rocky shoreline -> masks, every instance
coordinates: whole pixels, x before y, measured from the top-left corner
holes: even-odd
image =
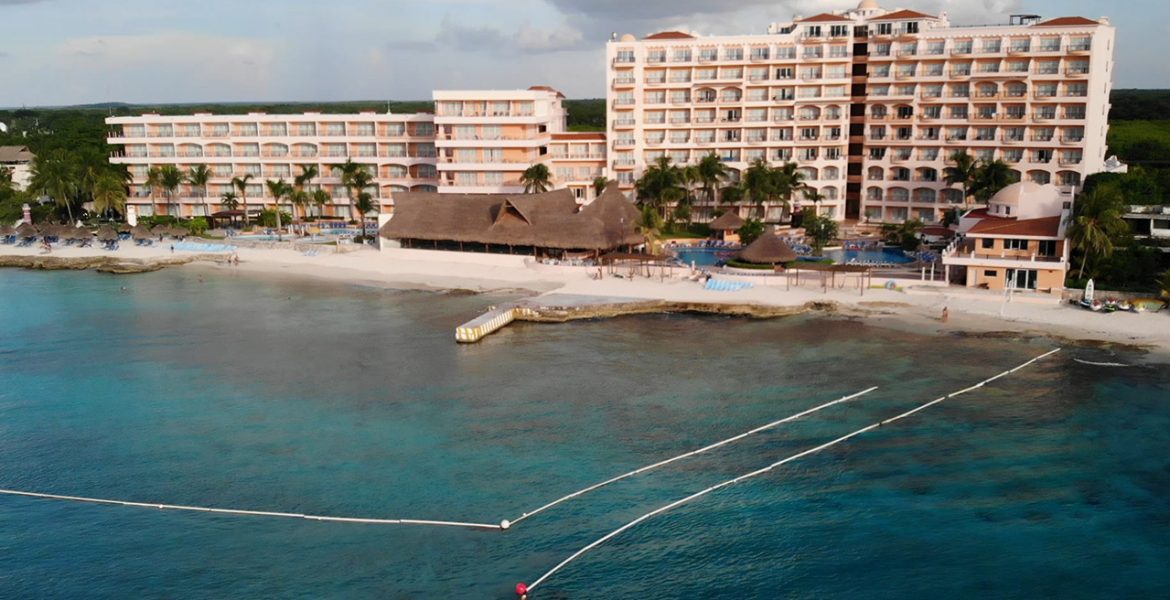
[[[835,302],[810,302],[796,306],[774,306],[750,303],[713,303],[654,300],[650,301],[587,304],[568,306],[530,306],[533,312],[526,315],[518,315],[517,320],[536,322],[557,323],[588,319],[605,319],[633,315],[679,313],[721,315],[762,319],[769,319],[797,315],[815,311],[837,314],[842,308]]]
[[[0,267],[8,267],[41,270],[94,270],[98,272],[114,274],[132,274],[154,272],[167,267],[183,265],[198,261],[226,262],[226,256],[213,254],[201,254],[145,259],[140,259],[112,256],[69,257],[46,255],[0,255]]]

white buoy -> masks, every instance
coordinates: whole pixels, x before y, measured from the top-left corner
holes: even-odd
[[[510,528],[511,524],[509,520],[505,519],[501,521],[500,525],[500,529],[503,530],[507,530]]]

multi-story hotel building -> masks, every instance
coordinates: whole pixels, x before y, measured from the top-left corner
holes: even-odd
[[[772,24],[765,35],[704,37],[682,32],[662,32],[638,41],[628,34],[607,44],[610,168],[625,190],[659,157],[669,156],[675,164],[694,163],[711,152],[722,158],[735,179],[758,157],[774,164],[795,160],[808,185],[825,197],[821,210],[837,219],[899,221],[913,217],[936,222],[950,205],[963,204],[962,192],[943,183],[943,172],[954,152],[963,151],[983,160],[1004,160],[1021,180],[1072,187],[1103,167],[1111,82],[1114,29],[1106,19],[1013,17],[1011,25],[952,26],[946,18],[908,10],[886,11],[873,0],[864,0],[857,9]],[[780,206],[769,206],[766,220],[779,220]]]
[[[604,133],[596,132],[566,132],[553,135],[549,146],[548,163],[552,177],[552,187],[570,189],[579,203],[590,203],[597,196],[594,183],[598,177],[607,177],[606,164],[606,142]]]
[[[438,168],[440,193],[508,193],[525,191],[519,177],[531,165],[547,161],[553,134],[565,132],[567,115],[563,105],[564,95],[557,91],[543,86],[535,86],[527,90],[505,91],[434,91],[433,96],[436,112],[434,118],[436,133],[435,145],[439,154]]]
[[[105,122],[115,127],[107,142],[119,148],[110,159],[113,163],[127,165],[133,178],[129,202],[140,216],[154,215],[156,206],[172,215],[187,217],[219,211],[221,195],[233,191],[232,178],[252,175],[241,200],[252,213],[274,202],[266,190],[265,180],[282,180],[291,183],[309,164],[318,167],[319,175],[311,185],[330,191],[332,201],[322,209],[324,215],[351,218],[348,194],[340,179],[339,166],[349,160],[365,165],[375,177],[371,192],[384,207],[392,204],[392,194],[397,191],[435,191],[438,185],[433,117],[428,114],[324,114],[311,112],[300,115],[270,115],[266,114],[165,116],[150,114],[134,117],[110,117]],[[213,174],[206,191],[184,182],[170,203],[166,203],[158,190],[151,190],[146,183],[150,168],[169,164],[185,171],[198,164],[207,165]]]

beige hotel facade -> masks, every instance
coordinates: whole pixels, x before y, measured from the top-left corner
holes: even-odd
[[[216,211],[234,176],[253,175],[247,196],[251,210],[270,204],[264,180],[296,178],[304,165],[316,165],[322,175],[313,183],[332,194],[325,215],[351,217],[337,168],[348,159],[367,165],[376,180],[370,190],[389,213],[396,192],[513,193],[523,191],[520,175],[532,164],[548,165],[554,187],[569,187],[583,204],[593,199],[593,179],[604,175],[632,194],[634,181],[661,156],[678,165],[694,164],[712,152],[726,164],[734,182],[758,157],[774,165],[794,161],[810,186],[824,197],[820,210],[838,220],[896,222],[915,217],[935,223],[948,208],[964,203],[961,190],[942,181],[951,155],[962,150],[982,160],[1004,160],[1020,180],[1071,188],[1104,167],[1115,30],[1106,19],[1014,17],[1008,25],[951,25],[946,16],[880,8],[873,0],[865,0],[855,9],[774,23],[762,34],[706,37],[686,32],[661,32],[641,38],[617,36],[606,45],[607,131],[603,134],[569,133],[563,94],[544,86],[508,91],[435,91],[433,114],[153,115],[108,118],[114,163],[126,164],[134,177],[130,200],[140,215],[152,214],[162,195],[145,187],[149,168],[170,163],[183,169],[206,163],[214,173],[206,192],[185,184],[165,211],[189,217]],[[782,205],[766,206],[766,221],[782,220]],[[700,207],[698,219],[710,214],[711,207]]]
[[[625,189],[633,190],[633,183],[658,157],[669,156],[674,164],[691,164],[714,152],[737,178],[757,157],[774,164],[795,161],[809,185],[825,197],[820,210],[840,220],[901,221],[914,216],[933,223],[948,207],[963,203],[962,192],[942,182],[950,155],[963,150],[983,160],[1004,159],[1022,181],[1073,187],[1103,166],[1113,66],[1114,29],[1106,19],[1013,17],[1010,25],[952,26],[946,17],[907,10],[888,11],[867,0],[853,10],[820,14],[771,25],[765,34],[705,37],[685,32],[662,32],[640,39],[617,35],[607,46],[609,168]],[[781,205],[768,206],[767,220],[778,221]]]

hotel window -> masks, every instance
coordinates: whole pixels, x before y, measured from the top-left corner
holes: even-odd
[[[701,69],[697,69],[695,73],[695,80],[713,80],[717,79],[717,70],[713,68],[703,68]]]
[[[936,147],[931,149],[925,149],[919,152],[919,159],[925,161],[934,161],[938,159],[939,151]]]
[[[819,128],[811,127],[813,128],[800,128],[800,139],[805,140],[814,140],[818,139],[819,135]]]
[[[952,141],[965,141],[967,138],[967,127],[956,127],[954,128],[948,128],[947,140]]]
[[[689,152],[684,150],[673,150],[668,153],[671,159],[674,164],[686,164],[689,160]]]
[[[648,104],[664,104],[666,100],[665,91],[653,91],[647,93],[645,97],[645,102]]]
[[[978,64],[977,71],[981,73],[998,73],[1000,70],[1000,62],[982,62]]]
[[[726,162],[739,162],[741,154],[739,149],[722,149],[718,152],[720,159]]]
[[[731,68],[725,68],[721,70],[721,79],[728,80],[738,80],[743,78],[743,72],[742,68],[736,67]]]
[[[1083,83],[1075,83],[1066,85],[1066,96],[1083,97],[1087,96],[1087,84]]]
[[[459,140],[478,140],[477,127],[473,125],[460,125],[455,127],[455,137]]]
[[[490,112],[491,116],[509,116],[511,111],[510,103],[507,101],[496,101],[492,102]],[[529,104],[529,111],[531,111],[531,107]]]
[[[910,140],[912,137],[912,127],[897,127],[895,135],[896,139],[901,140]]]
[[[1036,128],[1033,133],[1032,140],[1037,141],[1047,142],[1052,140],[1054,136],[1054,128]]]
[[[487,140],[498,140],[502,138],[502,128],[497,125],[485,125],[482,129],[482,139]]]
[[[457,172],[455,175],[455,184],[461,186],[473,186],[477,185],[477,173],[461,172]]]
[[[834,45],[829,47],[829,56],[832,58],[845,58],[849,56],[849,51],[848,46],[842,45]]]
[[[1086,111],[1083,106],[1071,106],[1065,108],[1063,112],[1063,117],[1067,119],[1073,119],[1080,120],[1085,119]]]
[[[1053,37],[1049,38],[1042,38],[1040,42],[1039,50],[1045,52],[1056,52],[1060,51],[1061,45],[1061,41],[1059,37]]]
[[[1030,51],[1030,45],[1031,47],[1030,39],[1026,38],[1022,39],[1015,39],[1011,40],[1010,51],[1013,52],[1026,52]]]
[[[1035,95],[1041,98],[1054,97],[1057,93],[1057,84],[1045,83],[1043,84],[1038,84],[1036,87]]]
[[[1028,240],[1018,239],[1004,239],[1003,242],[1005,250],[1028,250]]]
[[[931,41],[927,43],[925,54],[929,55],[942,55],[945,50],[945,41]]]
[[[748,77],[749,81],[760,81],[767,80],[768,76],[768,69],[765,67],[757,67],[748,70]]]
[[[1087,74],[1089,71],[1089,63],[1086,61],[1077,61],[1069,64],[1068,69],[1068,73],[1073,74]]]
[[[747,100],[751,102],[759,102],[768,100],[768,90],[761,88],[749,89],[747,95]]]
[[[906,33],[911,34],[915,34],[919,33],[919,22],[907,22],[904,29]]]
[[[818,156],[818,149],[814,148],[803,148],[799,150],[798,155],[801,160],[810,161],[817,160]]]
[[[1070,40],[1069,49],[1071,51],[1087,51],[1091,49],[1091,37],[1075,37]]]
[[[801,70],[801,79],[820,79],[822,75],[822,70],[818,67],[809,67]]]
[[[674,144],[681,144],[689,142],[689,132],[684,130],[682,131],[672,131],[670,134],[670,142]]]
[[[689,103],[690,99],[689,92],[685,91],[672,91],[670,97],[670,101],[675,104],[680,104]]]
[[[772,131],[772,140],[777,141],[791,141],[793,138],[793,134],[791,129],[776,129]]]
[[[433,165],[419,165],[418,170],[418,178],[425,179],[433,179],[437,177],[437,168]]]
[[[833,148],[827,148],[825,152],[825,160],[834,160],[842,158],[841,148]]]
[[[460,163],[474,163],[479,162],[477,149],[456,149],[455,156],[455,162]]]
[[[652,50],[647,53],[647,63],[661,63],[666,61],[666,50]]]
[[[944,75],[944,63],[933,63],[931,64],[925,65],[924,74],[925,76],[934,77],[939,77]]]
[[[1003,160],[1008,163],[1011,164],[1017,163],[1021,161],[1023,157],[1023,151],[1018,149],[1011,149],[1013,150],[1008,150],[1003,153]]]
[[[681,111],[670,111],[670,122],[675,124],[686,123],[689,121],[689,115],[688,111],[683,110]]]
[[[976,129],[976,141],[994,141],[996,137],[996,127],[982,127]]]
[[[555,171],[556,178],[562,181],[568,181],[573,179],[573,169],[570,167],[558,167]]]
[[[750,142],[760,142],[765,141],[767,137],[767,133],[766,129],[755,128],[746,130],[745,133],[746,140]]]
[[[774,160],[786,162],[790,161],[792,157],[792,150],[788,148],[774,150]]]
[[[885,57],[890,56],[891,44],[887,42],[874,44],[870,54],[874,56]]]
[[[1051,162],[1053,154],[1052,150],[1034,150],[1031,155],[1031,162],[1040,163],[1047,163]]]
[[[773,121],[790,121],[793,117],[793,110],[790,108],[781,108],[773,110]]]
[[[895,87],[896,95],[901,96],[913,96],[915,93],[916,84],[903,84]]]
[[[870,130],[869,139],[872,140],[881,140],[885,138],[886,132],[886,127],[878,125],[876,126],[871,126]]]
[[[672,54],[672,62],[689,62],[692,56],[690,49],[675,49]]]
[[[746,120],[750,122],[762,122],[767,120],[767,109],[761,108],[754,108],[746,110]]]
[[[873,160],[880,160],[884,158],[886,152],[886,148],[869,148],[869,158]]]
[[[814,58],[823,58],[823,49],[819,46],[815,46],[811,47],[804,47],[803,58],[809,59]]]
[[[1027,73],[1029,69],[1029,62],[1025,60],[1026,61],[1009,61],[1007,64],[1007,71],[1017,73]]]
[[[998,39],[987,39],[982,42],[982,52],[987,53],[999,53],[1002,48],[1002,42]]]
[[[751,50],[751,54],[750,56],[752,60],[765,60],[769,59],[769,48],[765,47],[753,47]]]
[[[644,113],[644,121],[648,124],[661,124],[665,123],[665,112],[661,111],[648,111]]]
[[[1083,156],[1082,151],[1062,151],[1060,159],[1060,163],[1064,165],[1073,165],[1081,163]]]
[[[805,37],[822,37],[822,30],[820,26],[805,26]]]
[[[666,71],[655,71],[653,72],[646,72],[646,83],[657,84],[665,83],[666,79]]]
[[[954,42],[952,53],[955,54],[968,54],[972,52],[973,48],[973,42],[970,40],[966,40],[962,41],[958,41]]]
[[[926,106],[922,108],[921,117],[929,119],[936,119],[941,118],[942,108],[943,107],[935,105],[933,106]]]
[[[616,54],[615,61],[618,63],[631,63],[635,62],[635,54],[633,50],[618,50]],[[450,113],[443,113],[446,114],[452,114]]]
[[[876,35],[891,35],[893,31],[893,23],[878,23],[876,27]]]
[[[1073,142],[1079,142],[1083,140],[1084,136],[1084,129],[1079,127],[1072,127],[1068,128],[1063,128],[1062,141]]]
[[[811,86],[809,87],[802,87],[798,89],[798,98],[815,98],[820,96],[820,88],[816,86]]]
[[[1037,74],[1050,75],[1059,73],[1059,63],[1056,61],[1039,61],[1036,66],[1035,71]]]
[[[626,105],[633,105],[635,101],[633,94],[628,92],[624,92],[615,97],[615,105],[621,106]]]
[[[675,83],[686,83],[691,81],[691,74],[689,70],[684,70],[682,71],[671,71],[669,77],[669,81]]]
[[[745,161],[750,163],[755,161],[759,159],[765,159],[766,153],[764,149],[748,149],[745,153]]]
[[[718,59],[718,53],[717,49],[701,49],[699,56],[699,60],[704,61],[713,61]]]
[[[710,143],[714,141],[715,135],[714,131],[707,130],[709,131],[700,131],[695,133],[695,141],[698,143]]]
[[[789,80],[795,78],[795,70],[790,67],[785,67],[781,68],[776,68],[776,79],[783,80]]]
[[[1024,141],[1025,137],[1025,128],[1019,127],[1004,128],[1003,140],[1008,141]]]
[[[724,50],[724,59],[734,61],[743,60],[744,53],[742,48],[728,48]]]
[[[830,37],[841,37],[848,36],[849,32],[849,25],[831,25],[830,28]]]
[[[796,48],[793,46],[777,47],[774,58],[777,59],[782,59],[791,60],[796,58],[797,54]]]
[[[483,149],[483,162],[488,163],[501,163],[505,162],[503,149],[495,148]]]

